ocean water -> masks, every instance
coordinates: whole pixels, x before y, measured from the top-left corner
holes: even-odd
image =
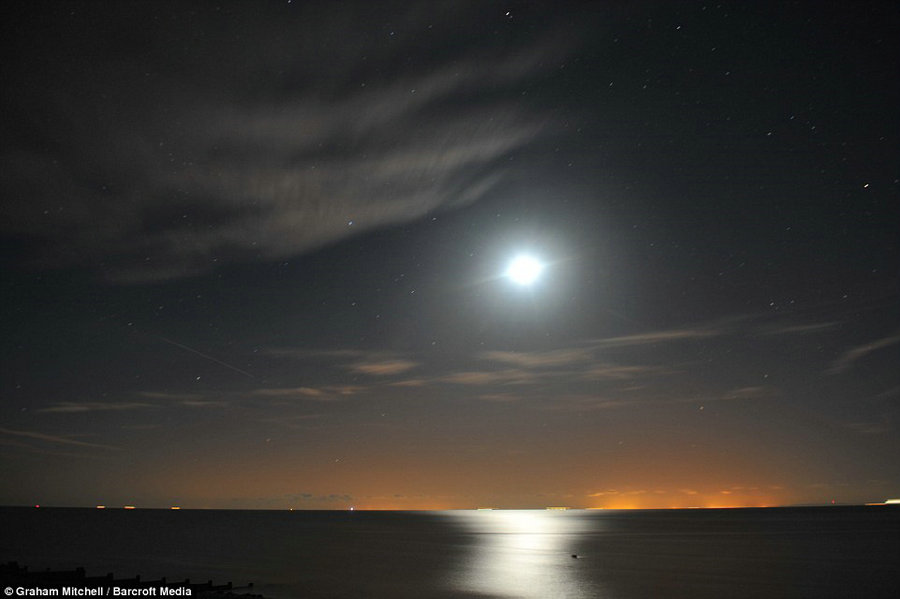
[[[860,598],[900,597],[900,507],[826,507],[728,510],[358,512],[135,510],[0,508],[0,560],[27,564],[32,570],[86,568],[88,574],[153,579],[254,583],[253,592],[275,599],[354,598],[571,598],[632,599],[643,598]]]

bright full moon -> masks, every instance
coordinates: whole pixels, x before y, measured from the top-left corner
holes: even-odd
[[[533,257],[523,255],[515,258],[506,270],[506,276],[519,285],[527,286],[532,284],[538,277],[543,269],[543,265]]]

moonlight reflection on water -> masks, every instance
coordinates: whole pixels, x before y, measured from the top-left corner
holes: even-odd
[[[528,510],[454,512],[453,514],[476,538],[476,549],[455,579],[455,584],[459,590],[499,597],[514,597],[524,599],[554,597],[579,598],[596,597],[600,589],[596,588],[596,581],[585,575],[585,570],[589,565],[589,556],[580,556],[573,560],[577,539],[591,528],[596,529],[598,522],[574,511]]]

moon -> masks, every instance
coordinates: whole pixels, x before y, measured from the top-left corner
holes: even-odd
[[[504,274],[515,283],[522,286],[530,286],[537,280],[544,268],[543,264],[534,257],[526,255],[519,255],[512,260]]]

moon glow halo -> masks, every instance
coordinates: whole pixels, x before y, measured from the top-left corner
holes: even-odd
[[[537,280],[544,268],[543,264],[533,257],[525,255],[521,255],[512,260],[505,273],[510,280],[519,285],[525,286],[529,286]]]

